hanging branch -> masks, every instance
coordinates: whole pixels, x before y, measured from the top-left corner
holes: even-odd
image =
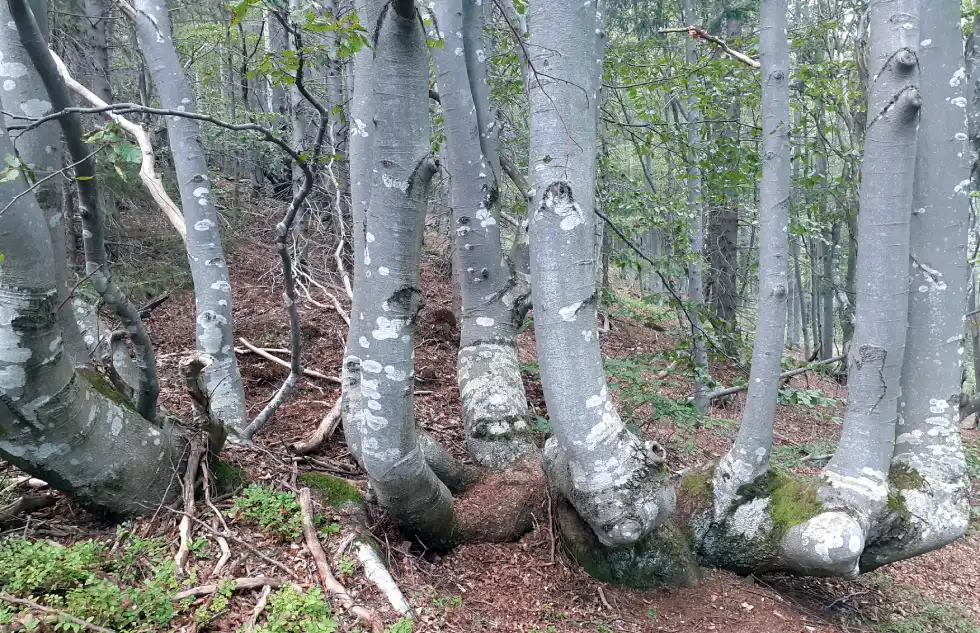
[[[744,54],[729,47],[725,41],[717,37],[710,34],[705,28],[692,25],[693,26],[678,27],[662,29],[659,32],[663,34],[676,33],[689,33],[692,38],[704,40],[713,44],[734,59],[754,69],[762,68],[760,62]]]
[[[130,121],[119,114],[110,111],[107,116],[135,139],[142,153],[142,158],[139,174],[141,180],[151,196],[180,235],[186,242],[186,229],[181,209],[175,204],[166,191],[160,178],[155,169],[155,155],[149,135],[143,127]],[[104,101],[73,78],[62,60],[52,50],[51,55],[67,87],[86,101],[97,107],[103,107],[107,105]]]

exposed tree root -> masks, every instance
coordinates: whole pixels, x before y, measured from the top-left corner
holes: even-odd
[[[259,576],[261,577],[248,577],[233,579],[219,583],[212,583],[198,586],[187,589],[174,594],[173,600],[177,601],[189,598],[198,597],[214,594],[221,588],[227,587],[233,591],[256,589],[262,587],[278,588],[286,584],[281,580],[273,578]]]
[[[56,502],[56,496],[49,494],[43,494],[41,495],[29,495],[23,496],[12,503],[0,508],[0,525],[15,520],[22,514],[53,506]]]

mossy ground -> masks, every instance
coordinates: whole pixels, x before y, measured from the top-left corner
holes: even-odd
[[[304,485],[316,490],[321,494],[324,503],[333,507],[338,507],[350,503],[363,504],[363,497],[357,488],[343,479],[324,473],[309,472],[301,474],[298,479]]]
[[[217,460],[210,466],[212,475],[212,480],[219,495],[231,494],[235,492],[244,485],[248,478],[246,471],[226,461],[221,460]]]

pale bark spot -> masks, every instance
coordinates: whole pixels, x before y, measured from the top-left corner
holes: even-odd
[[[194,225],[195,230],[205,232],[203,231],[208,231],[215,226],[214,222],[209,219],[205,219],[197,222]]]
[[[370,343],[366,337],[364,336],[360,336],[359,341],[359,343],[361,347],[366,349],[370,348]]]
[[[966,108],[967,104],[966,98],[962,97],[956,97],[951,100],[952,104],[958,107],[962,108]]]
[[[378,268],[378,274],[382,276],[387,276],[390,274],[390,270],[386,267],[383,266]]]
[[[391,365],[386,365],[384,368],[385,374],[388,379],[394,382],[402,382],[406,380],[408,376],[404,370],[398,369]]]
[[[950,87],[958,87],[962,82],[966,80],[966,76],[965,69],[962,67],[956,70],[949,82]]]
[[[33,98],[19,104],[21,111],[26,115],[30,117],[41,117],[51,110],[51,103],[47,101]]]
[[[230,286],[229,282],[222,280],[212,283],[210,286],[211,289],[226,292],[230,292]]]
[[[372,331],[373,338],[377,340],[394,339],[398,337],[403,326],[402,320],[394,319],[389,319],[385,317],[379,317],[376,319],[377,329]]]
[[[4,81],[3,86],[3,87],[5,91],[10,91],[15,89],[16,87],[16,83],[12,80],[9,79]]]
[[[382,181],[385,187],[398,189],[403,192],[407,192],[409,186],[408,182],[393,177],[387,174],[382,174]]]
[[[562,320],[568,322],[572,322],[576,320],[576,316],[578,311],[584,302],[579,301],[559,309],[559,314]]]
[[[484,317],[478,317],[476,320],[477,325],[484,327],[490,327],[494,326],[495,322],[494,318]]]
[[[382,370],[382,365],[378,362],[374,360],[367,360],[362,363],[362,370],[372,373],[380,373]]]

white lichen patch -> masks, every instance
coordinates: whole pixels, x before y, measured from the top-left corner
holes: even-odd
[[[559,315],[562,320],[568,322],[572,322],[576,320],[577,313],[584,303],[582,301],[578,301],[559,309]]]
[[[211,289],[220,291],[225,292],[230,292],[231,288],[229,282],[222,280],[218,280],[220,281],[213,282],[210,286]]]
[[[769,510],[770,504],[770,498],[758,498],[740,506],[730,518],[727,524],[731,533],[752,540],[759,534],[766,535],[772,530],[772,523]]]
[[[379,362],[372,359],[368,359],[362,363],[362,369],[370,373],[380,373],[383,368]]]
[[[22,102],[19,106],[21,111],[27,116],[36,118],[46,115],[51,109],[51,104],[49,101],[33,98]]]
[[[391,319],[381,316],[376,319],[377,328],[372,331],[372,335],[375,340],[397,339],[405,323],[402,319]]]
[[[481,205],[477,211],[476,216],[478,220],[480,220],[481,227],[485,228],[491,226],[498,224],[489,211],[485,206]]]
[[[216,225],[212,220],[208,219],[204,219],[196,222],[195,221],[194,228],[197,231],[208,231]]]
[[[395,382],[404,382],[408,378],[408,374],[404,370],[398,369],[391,365],[386,365],[384,368],[385,375],[388,380]]]
[[[410,184],[406,181],[395,178],[387,174],[382,174],[382,182],[385,187],[399,189],[402,193],[407,192]]]
[[[480,316],[482,317],[477,317],[475,321],[478,326],[485,327],[491,327],[495,325],[495,319],[488,317],[484,317]]]

